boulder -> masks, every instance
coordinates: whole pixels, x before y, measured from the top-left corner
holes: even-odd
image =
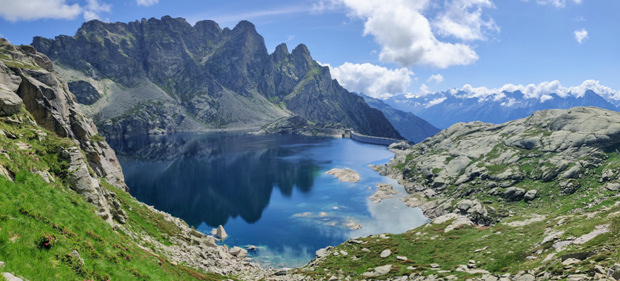
[[[616,264],[611,267],[610,266],[609,275],[616,280],[620,280],[620,264]]]
[[[285,276],[289,274],[292,270],[291,268],[282,268],[280,269],[274,273],[274,275],[279,276]]]
[[[321,258],[327,256],[329,253],[329,249],[330,251],[331,247],[325,247],[327,248],[322,248],[318,250],[315,252],[316,258]]]
[[[472,200],[461,200],[458,205],[458,209],[463,213],[465,213],[472,207],[474,203],[473,204]]]
[[[392,265],[390,264],[386,265],[377,267],[372,271],[363,273],[363,276],[368,277],[374,277],[381,276],[385,275],[391,271]]]
[[[5,89],[0,84],[0,117],[10,116],[15,114],[19,112],[22,105],[23,101],[18,95]]]
[[[537,190],[528,190],[524,196],[524,200],[527,202],[531,201],[535,199],[537,194]]]
[[[383,250],[380,254],[381,259],[382,258],[386,258],[390,256],[391,254],[391,250],[389,249],[385,249],[387,250]]]
[[[612,191],[619,191],[620,189],[620,183],[615,183],[615,182],[613,183],[608,183],[604,186],[607,190]]]
[[[394,143],[390,145],[389,145],[388,149],[393,150],[407,150],[411,148],[411,146],[409,143],[405,141],[401,141],[401,142]]]
[[[236,246],[235,246],[229,250],[229,253],[239,258],[245,258],[247,255],[247,250],[244,249]]]
[[[216,234],[217,238],[222,239],[222,240],[227,238],[228,236],[225,230],[222,225],[220,225],[217,227]]]
[[[562,174],[562,177],[566,179],[575,179],[580,177],[581,169],[582,168],[578,165],[572,167],[571,168]]]
[[[502,198],[506,199],[508,201],[518,201],[522,200],[525,194],[526,193],[524,189],[513,187],[511,187],[507,189],[502,193]]]
[[[11,273],[5,272],[3,272],[2,275],[6,281],[23,281],[23,279],[16,276]]]

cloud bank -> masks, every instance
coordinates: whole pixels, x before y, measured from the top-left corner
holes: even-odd
[[[157,4],[158,4],[159,0],[137,0],[136,4],[139,6],[144,6],[146,7],[151,6]]]
[[[552,99],[551,94],[556,94],[561,97],[566,97],[570,96],[579,97],[583,97],[588,90],[591,90],[608,100],[620,100],[620,91],[616,91],[608,87],[601,85],[598,80],[586,80],[581,85],[569,87],[562,86],[558,80],[548,81],[537,84],[519,85],[507,84],[499,88],[475,87],[468,84],[464,85],[461,89],[453,89],[449,91],[450,94],[464,98],[478,98],[484,100],[492,99],[497,100],[501,100],[507,96],[502,92],[508,92],[521,91],[526,99],[538,99],[542,102]]]
[[[67,0],[22,0],[18,1],[12,0],[0,0],[0,17],[12,22],[23,21],[29,21],[41,19],[60,19],[71,20],[75,19],[82,14],[85,20],[98,19],[101,12],[110,12],[111,6],[107,4],[101,4],[96,0],[87,0],[85,5],[82,6],[74,1],[70,1],[71,4],[67,3]]]
[[[390,97],[394,95],[406,93],[408,87],[410,86],[412,80],[411,76],[415,74],[406,68],[393,69],[392,70],[379,66],[367,63],[361,64],[355,64],[347,62],[338,67],[330,67],[331,74],[342,86],[351,91],[362,93],[372,97],[382,99]]]
[[[548,5],[553,6],[557,8],[563,8],[566,6],[566,2],[572,2],[576,4],[581,4],[582,2],[582,0],[567,0],[537,0],[537,3],[541,5]]]

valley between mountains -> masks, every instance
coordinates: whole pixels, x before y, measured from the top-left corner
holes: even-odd
[[[0,280],[481,280],[620,280],[620,113],[595,107],[583,107],[538,111],[525,118],[498,124],[475,122],[455,124],[440,132],[425,121],[416,127],[422,136],[407,136],[379,110],[370,107],[362,97],[349,92],[332,79],[329,70],[311,59],[309,50],[302,44],[289,52],[286,45],[279,45],[273,54],[268,54],[262,38],[250,22],[242,22],[232,29],[222,29],[213,21],[199,21],[193,26],[182,19],[167,17],[124,23],[86,22],[74,36],[59,36],[54,39],[35,38],[32,45],[15,46],[0,38],[0,276]],[[299,133],[313,135],[336,135],[351,130],[368,135],[398,139],[420,137],[419,143],[398,142],[389,147],[395,156],[388,164],[372,166],[377,172],[397,179],[408,191],[403,203],[420,208],[432,222],[400,234],[381,234],[352,239],[317,251],[315,259],[299,269],[263,268],[246,258],[247,250],[219,245],[213,236],[202,234],[182,220],[142,203],[130,195],[117,157],[105,138],[215,130],[261,130],[265,133]],[[392,112],[392,116],[415,121],[414,117]]]

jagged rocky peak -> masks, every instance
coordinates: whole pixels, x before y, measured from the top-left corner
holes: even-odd
[[[199,33],[206,37],[217,38],[221,37],[223,32],[221,28],[215,21],[209,20],[204,20],[202,21],[198,21],[194,26],[194,27],[197,31]]]
[[[278,45],[275,50],[271,55],[274,58],[275,62],[279,62],[284,60],[285,58],[289,56],[289,51],[287,45],[284,43],[282,43]]]
[[[292,51],[291,55],[293,63],[298,67],[308,69],[311,65],[315,64],[315,63],[310,54],[310,52],[305,44],[300,44]]]
[[[58,66],[69,69],[60,73],[73,73],[69,70],[78,70],[83,77],[68,76],[69,82],[86,81],[94,86],[71,84],[84,92],[77,95],[87,103],[93,102],[92,113],[106,135],[118,137],[143,134],[205,128],[259,128],[282,118],[297,115],[311,122],[331,127],[350,128],[364,134],[394,137],[399,135],[383,116],[332,80],[328,68],[322,68],[313,60],[307,47],[303,44],[298,46],[289,54],[287,46],[282,44],[270,55],[261,36],[251,22],[241,21],[232,29],[221,29],[214,21],[201,21],[192,26],[183,19],[168,17],[138,21],[126,24],[94,22],[85,23],[75,37],[59,36],[54,39],[35,38],[33,44],[39,51],[48,55]],[[100,97],[108,90],[105,101]],[[97,89],[100,95],[93,93],[92,88]]]

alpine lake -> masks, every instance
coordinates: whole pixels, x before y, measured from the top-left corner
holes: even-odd
[[[381,176],[370,168],[370,164],[383,165],[394,156],[386,147],[356,142],[350,139],[299,136],[295,135],[253,135],[237,133],[214,133],[210,134],[179,134],[168,136],[140,137],[109,141],[119,157],[130,193],[142,202],[181,218],[199,231],[210,235],[213,228],[223,224],[228,236],[221,244],[246,248],[252,245],[256,249],[248,251],[248,256],[266,267],[301,267],[315,257],[315,250],[342,243],[348,239],[382,233],[401,233],[428,222],[418,208],[407,207],[400,199],[406,194],[404,188],[393,179]],[[333,168],[350,168],[359,173],[362,179],[355,183],[338,181],[337,177],[324,173]],[[375,193],[379,183],[391,184],[398,193],[393,197],[377,203],[368,198]]]

